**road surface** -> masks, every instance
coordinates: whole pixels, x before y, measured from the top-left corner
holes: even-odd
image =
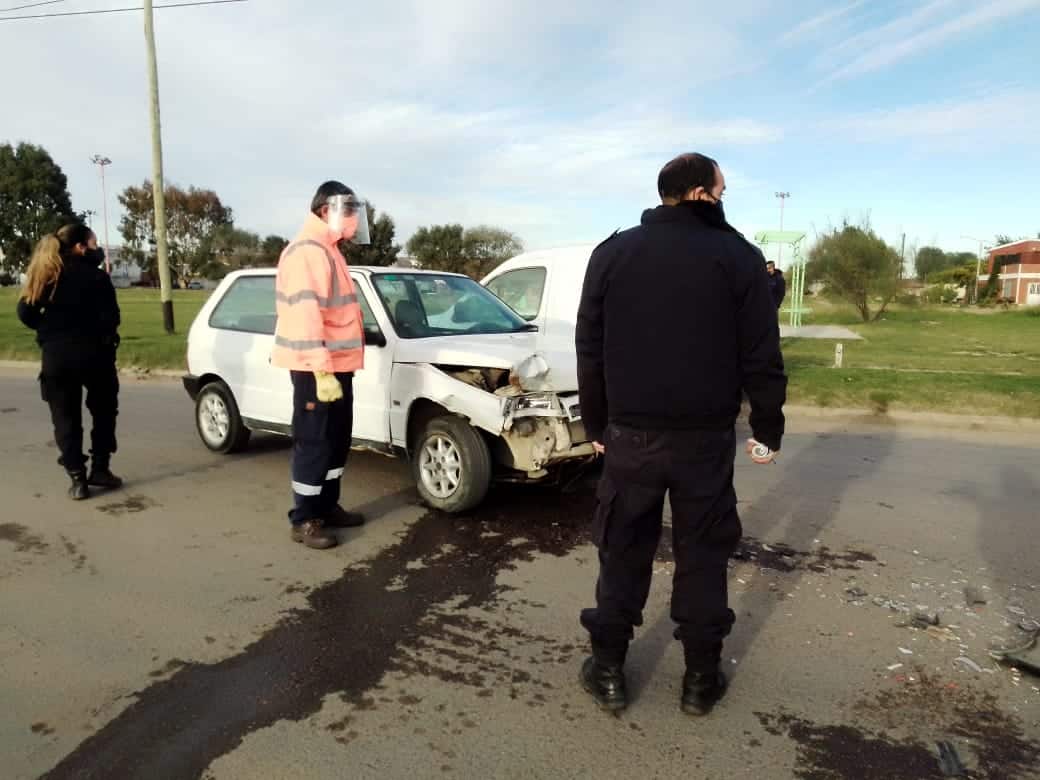
[[[405,464],[370,454],[353,454],[346,477],[345,503],[372,518],[332,552],[308,551],[287,537],[287,443],[262,436],[240,457],[212,456],[197,442],[189,400],[175,383],[125,382],[116,465],[126,489],[77,504],[67,500],[45,409],[29,373],[0,372],[0,659],[0,755],[9,778],[300,778],[495,777],[942,778],[937,743],[948,740],[976,778],[1040,777],[1040,680],[998,664],[986,654],[993,637],[1013,635],[1022,617],[1040,617],[1036,536],[1040,474],[1033,435],[942,432],[836,420],[793,420],[779,466],[756,467],[739,460],[737,478],[746,538],[732,565],[731,588],[738,621],[724,656],[734,684],[725,702],[708,719],[690,719],[677,710],[682,661],[668,615],[670,545],[663,541],[646,618],[629,656],[633,706],[618,719],[598,712],[575,682],[587,643],[576,617],[591,597],[596,568],[587,530],[593,499],[588,479],[569,489],[495,488],[484,507],[466,517],[450,518],[420,507]],[[903,625],[916,605],[940,611],[940,626],[924,630]],[[964,586],[976,587],[988,603],[966,607]]]

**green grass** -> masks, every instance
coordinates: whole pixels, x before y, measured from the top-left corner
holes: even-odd
[[[790,378],[789,398],[793,403],[868,409],[881,413],[896,410],[928,410],[1040,418],[1040,310],[972,311],[952,307],[894,308],[882,321],[864,325],[852,309],[812,299],[813,312],[805,324],[841,324],[861,334],[865,341],[844,341],[844,368],[833,369],[835,341],[790,339],[784,341],[784,355]],[[190,324],[210,293],[174,290],[177,335],[169,336],[163,332],[158,290],[119,290],[123,322],[119,363],[126,367],[184,369],[185,337]],[[0,289],[0,359],[37,360],[39,354],[32,335],[15,318],[16,289]]]
[[[173,290],[175,324],[177,333],[168,336],[163,329],[159,290],[133,288],[117,292],[122,315],[121,344],[118,355],[119,364],[124,367],[185,369],[186,334],[194,318],[210,293],[206,291]],[[18,293],[16,288],[0,289],[0,360],[39,360],[39,350],[34,340],[35,334],[20,323],[15,312]]]
[[[855,331],[866,340],[844,342],[844,368],[833,369],[835,341],[792,339],[784,340],[784,355],[790,378],[790,398],[793,402],[824,406],[866,408],[881,412],[900,409],[942,411],[1040,418],[1040,312],[1033,310],[966,310],[955,307],[894,308],[880,322],[864,324],[851,308],[835,307],[813,300],[814,313],[805,324],[841,324]]]

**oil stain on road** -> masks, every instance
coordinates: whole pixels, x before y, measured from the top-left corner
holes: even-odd
[[[400,542],[344,572],[339,579],[310,591],[307,607],[289,614],[240,653],[214,664],[188,663],[139,692],[129,707],[60,762],[45,778],[198,777],[215,760],[235,749],[249,733],[283,720],[300,721],[317,713],[330,693],[358,706],[396,663],[395,656],[423,647],[440,623],[453,620],[437,607],[450,602],[458,611],[491,604],[501,593],[497,575],[536,554],[565,555],[587,539],[586,527],[595,501],[589,489],[566,495],[541,489],[502,489],[470,516],[451,517],[431,512],[404,531]]]

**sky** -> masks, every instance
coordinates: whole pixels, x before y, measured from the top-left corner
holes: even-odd
[[[730,0],[726,3],[592,0],[384,0],[378,3],[250,0],[235,4],[155,10],[166,181],[215,190],[243,229],[291,236],[298,230],[316,185],[329,177],[342,180],[394,218],[401,244],[420,226],[450,222],[496,225],[515,232],[530,250],[597,240],[638,222],[642,209],[657,205],[657,171],[676,154],[694,150],[717,158],[728,180],[725,208],[732,224],[747,234],[780,227],[780,192],[786,192],[783,226],[815,236],[847,220],[871,225],[895,247],[937,245],[949,251],[975,251],[997,233],[1035,237],[1040,227],[1040,0]],[[0,13],[0,143],[27,141],[45,146],[68,176],[74,209],[101,212],[101,187],[91,155],[106,154],[111,243],[119,243],[117,192],[151,176],[146,60],[140,12],[3,22],[18,15],[133,6],[138,0],[56,0],[36,8]],[[1,10],[41,0],[0,0]]]

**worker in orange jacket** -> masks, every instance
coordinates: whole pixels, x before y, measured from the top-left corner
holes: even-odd
[[[353,406],[352,375],[363,367],[364,343],[362,313],[345,258],[337,246],[342,239],[361,244],[369,244],[366,203],[347,186],[334,180],[322,184],[312,200],[311,212],[296,239],[286,247],[279,260],[277,278],[277,323],[271,364],[289,370],[293,386],[292,453],[292,486],[294,505],[289,514],[292,539],[314,549],[328,549],[338,543],[330,529],[363,525],[364,518],[339,506],[340,486],[351,442]]]

